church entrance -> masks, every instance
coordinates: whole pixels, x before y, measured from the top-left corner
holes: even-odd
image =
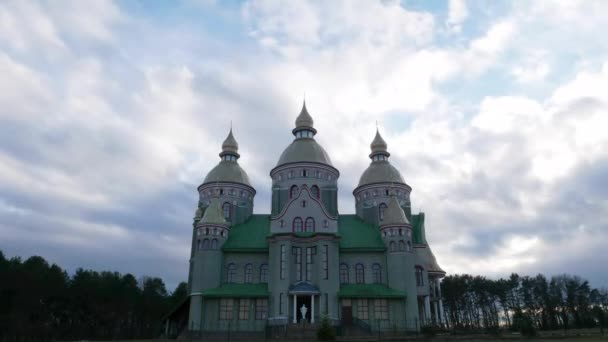
[[[311,317],[312,313],[311,306],[311,296],[302,295],[298,295],[296,300],[296,304],[297,322],[302,322],[302,312],[305,311],[305,313],[304,320],[307,322],[311,322]],[[306,310],[302,310],[303,306],[304,306]]]

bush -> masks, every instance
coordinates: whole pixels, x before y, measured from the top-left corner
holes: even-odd
[[[513,317],[513,321],[512,328],[517,331],[518,331],[524,336],[528,337],[532,337],[536,336],[537,332],[533,322],[530,316],[521,312],[516,312]]]
[[[439,327],[434,325],[426,325],[421,328],[421,333],[426,336],[428,337],[432,337],[434,336],[438,333],[442,331],[443,330]]]
[[[331,325],[328,317],[324,315],[321,320],[321,323],[320,327],[317,332],[317,339],[320,341],[333,341],[335,338],[335,333],[333,328]]]

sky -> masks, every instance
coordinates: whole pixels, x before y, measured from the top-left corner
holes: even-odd
[[[412,188],[413,212],[426,212],[427,238],[441,266],[449,273],[467,273],[498,277],[512,273],[576,274],[590,280],[593,287],[608,287],[608,39],[608,1],[378,1],[360,0],[312,1],[30,1],[8,0],[0,2],[0,250],[8,257],[38,255],[71,271],[79,267],[162,277],[170,290],[187,278],[192,222],[198,199],[197,189],[208,171],[219,162],[220,146],[231,125],[240,147],[241,163],[256,190],[255,213],[270,212],[270,171],[293,137],[290,133],[304,97],[318,132],[316,139],[325,148],[339,172],[339,212],[354,213],[353,190],[369,162],[369,146],[377,126],[388,144],[391,160]]]

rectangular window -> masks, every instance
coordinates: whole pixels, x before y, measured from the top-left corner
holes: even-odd
[[[224,298],[220,299],[219,315],[219,319],[222,320],[231,320],[232,318],[233,306],[233,299],[231,298]]]
[[[284,294],[282,293],[280,293],[279,298],[279,314],[282,315],[283,313],[283,308]]]
[[[286,246],[285,245],[281,245],[280,248],[280,279],[285,279],[286,273],[286,250]]]
[[[323,265],[323,279],[328,279],[328,245],[323,245],[322,261]]]
[[[268,300],[265,298],[261,299],[256,299],[255,308],[255,319],[258,320],[264,320],[267,318],[268,306]]]
[[[292,254],[296,255],[295,256],[296,276],[296,280],[301,282],[302,278],[302,251],[300,247],[293,247]]]
[[[249,318],[250,299],[240,299],[239,304],[239,320],[248,320]]]
[[[369,319],[368,314],[368,300],[366,299],[359,299],[357,303],[357,318],[361,319],[362,320],[367,320]]]
[[[311,281],[312,279],[312,271],[313,257],[314,247],[307,247],[306,250],[306,281]]]
[[[374,302],[374,316],[376,320],[387,320],[389,319],[388,312],[388,303],[386,299],[376,299]]]

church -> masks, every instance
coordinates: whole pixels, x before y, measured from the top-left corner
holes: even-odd
[[[415,331],[426,325],[441,324],[443,315],[440,291],[440,279],[446,275],[438,264],[425,238],[425,213],[411,213],[410,194],[412,190],[399,171],[390,162],[387,144],[378,131],[371,143],[370,164],[362,173],[352,193],[355,199],[355,214],[340,214],[338,208],[338,181],[340,173],[324,149],[314,138],[317,133],[313,120],[304,103],[292,131],[294,139],[285,149],[269,174],[272,180],[270,214],[253,214],[256,191],[244,169],[239,164],[238,144],[231,130],[222,145],[219,162],[207,175],[198,189],[199,201],[193,222],[191,254],[189,264],[187,324],[187,329],[194,332],[237,331],[263,331],[268,325],[313,324],[325,316],[336,326],[363,324],[375,329],[393,329]]]

